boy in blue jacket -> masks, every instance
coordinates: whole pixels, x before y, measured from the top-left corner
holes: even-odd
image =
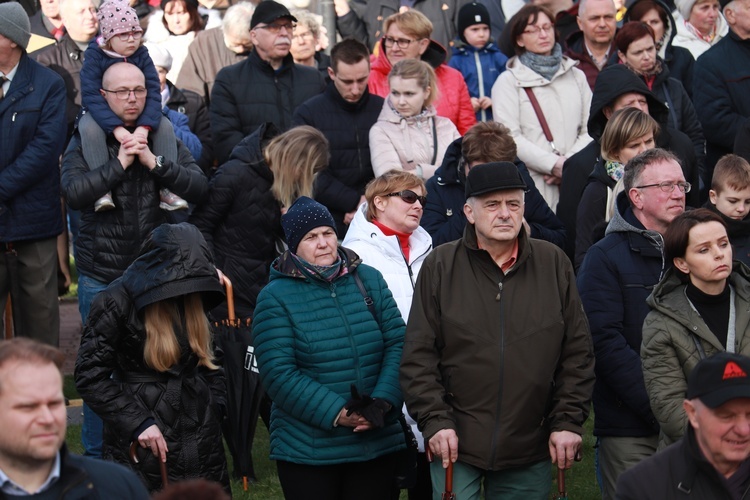
[[[508,59],[499,49],[492,40],[490,36],[490,17],[487,8],[483,5],[476,2],[472,2],[461,7],[458,16],[458,27],[459,38],[454,45],[453,53],[448,65],[461,72],[468,87],[472,103],[478,121],[492,121],[492,114],[491,89],[498,76],[505,70],[505,66]]]

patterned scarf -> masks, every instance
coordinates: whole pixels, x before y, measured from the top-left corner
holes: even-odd
[[[624,164],[614,161],[607,160],[605,163],[605,168],[608,176],[612,178],[613,180],[618,181],[623,178],[624,168]]]
[[[716,35],[716,25],[713,26],[710,33],[706,35],[704,35],[696,28],[685,19],[684,23],[689,32],[690,32],[698,38],[712,45],[712,43]]]
[[[520,62],[534,71],[546,79],[551,80],[560,67],[562,59],[562,52],[560,44],[556,43],[551,55],[545,55],[537,54],[527,51],[519,56]]]
[[[315,279],[327,282],[331,282],[337,278],[348,273],[348,267],[344,264],[346,259],[339,249],[337,261],[328,266],[318,266],[311,263],[291,252],[290,254],[297,269],[305,276],[311,279]]]

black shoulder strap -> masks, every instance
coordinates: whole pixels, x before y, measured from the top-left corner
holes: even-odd
[[[376,313],[373,300],[368,294],[364,285],[355,268],[352,272],[355,282],[360,291],[364,299],[365,306],[367,306],[375,321],[379,323]]]

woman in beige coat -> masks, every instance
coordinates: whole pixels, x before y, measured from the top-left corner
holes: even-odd
[[[508,28],[514,41],[516,55],[507,62],[505,71],[496,80],[491,93],[494,119],[509,128],[518,148],[518,157],[526,164],[537,187],[554,212],[559,198],[559,186],[562,176],[562,166],[566,158],[579,151],[592,140],[586,131],[591,99],[591,92],[583,72],[576,68],[577,62],[562,55],[561,47],[555,40],[554,17],[547,9],[534,5],[526,5],[514,16]],[[551,142],[547,139],[539,118],[533,107],[529,89],[537,101],[551,133]]]
[[[451,120],[437,115],[432,104],[437,97],[437,86],[435,72],[425,61],[406,59],[395,64],[389,75],[390,92],[384,103],[378,120],[370,129],[369,144],[373,171],[376,177],[392,169],[408,171],[425,180],[430,178],[441,164],[447,147],[461,135]]]

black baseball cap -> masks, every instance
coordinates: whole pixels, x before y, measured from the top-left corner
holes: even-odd
[[[272,0],[261,1],[256,7],[251,18],[250,30],[252,29],[260,23],[269,24],[278,19],[283,18],[288,18],[297,23],[297,20],[285,6]]]
[[[466,199],[475,196],[497,191],[512,189],[521,189],[526,190],[527,186],[515,164],[511,162],[494,162],[474,166],[469,172],[467,178],[465,188],[465,195]]]
[[[750,358],[736,353],[721,352],[699,361],[688,377],[687,399],[693,399],[698,398],[702,403],[711,408],[716,408],[733,399],[742,398],[750,398]]]

